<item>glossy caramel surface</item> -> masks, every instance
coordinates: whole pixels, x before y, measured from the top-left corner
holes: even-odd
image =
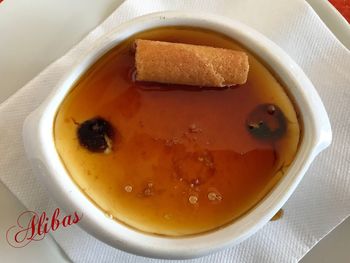
[[[284,90],[272,73],[249,52],[250,71],[247,84],[225,89],[202,89],[150,83],[138,83],[133,81],[132,74],[134,65],[133,40],[137,38],[196,44],[243,50],[236,42],[222,35],[201,29],[172,27],[144,32],[127,40],[106,54],[85,73],[65,99],[59,109],[54,126],[54,134],[57,149],[64,164],[71,177],[86,195],[109,216],[139,230],[157,234],[175,236],[194,234],[212,230],[226,224],[239,217],[253,207],[267,194],[283,175],[295,156],[300,138],[300,127],[294,107]],[[283,136],[273,140],[266,140],[252,136],[247,126],[247,117],[258,105],[272,103],[280,108],[286,119],[287,127]],[[80,145],[77,136],[78,124],[98,116],[110,122],[114,129],[115,134],[111,153],[92,153]]]

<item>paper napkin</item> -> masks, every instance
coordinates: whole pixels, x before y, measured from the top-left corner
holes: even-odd
[[[332,124],[334,140],[332,146],[320,155],[313,164],[296,191],[284,207],[285,215],[281,220],[269,223],[255,235],[235,247],[203,258],[187,261],[192,263],[221,262],[296,262],[320,240],[350,214],[350,52],[335,38],[308,4],[302,0],[266,0],[262,1],[250,0],[176,0],[126,0],[107,20],[89,34],[64,56],[52,64],[19,91],[0,106],[0,179],[18,198],[29,210],[52,212],[57,206],[35,176],[24,154],[21,132],[24,118],[38,106],[78,58],[88,50],[98,38],[123,22],[140,15],[163,10],[188,10],[196,12],[202,11],[214,13],[238,20],[254,28],[272,40],[288,53],[301,67],[311,80],[320,94],[327,109]],[[73,262],[165,262],[165,260],[148,259],[123,252],[108,246],[86,233],[77,226],[73,226],[68,230],[64,229],[53,233],[54,238]]]

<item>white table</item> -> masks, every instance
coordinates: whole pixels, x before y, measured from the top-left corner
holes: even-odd
[[[91,0],[37,0],[33,1],[23,0],[6,0],[0,4],[0,103],[39,73],[42,69],[65,53],[87,33],[101,22],[120,4],[123,0],[101,0],[97,1]],[[1,262],[67,262],[59,248],[52,239],[48,237],[44,241],[33,244],[21,249],[15,249],[9,246],[4,237],[5,232],[16,220],[18,216],[24,209],[18,200],[0,183],[0,248]],[[337,228],[314,248],[302,261],[303,263],[320,262],[329,262],[346,263],[350,262],[350,218]],[[337,19],[327,17],[328,12],[324,11],[323,7],[319,5],[319,0],[308,0],[325,20],[327,24],[344,43],[350,43],[350,38],[342,33],[339,28],[344,27],[344,23],[339,27]]]

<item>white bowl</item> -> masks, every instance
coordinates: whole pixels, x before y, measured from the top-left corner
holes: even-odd
[[[222,17],[207,14],[191,12],[164,12],[152,14],[137,18],[121,25],[97,42],[95,46],[76,64],[39,108],[34,111],[25,121],[23,135],[26,152],[41,180],[45,184],[52,196],[67,213],[82,211],[84,216],[79,225],[87,232],[104,242],[112,246],[135,254],[157,258],[182,259],[202,256],[239,243],[253,234],[269,221],[274,214],[282,207],[294,191],[313,160],[321,151],[330,145],[332,136],[331,129],[328,117],[320,98],[312,84],[296,63],[276,45],[261,34],[241,23]],[[300,111],[303,130],[303,137],[296,157],[286,174],[268,195],[247,213],[227,226],[212,232],[189,237],[170,238],[157,236],[137,231],[109,218],[86,197],[72,180],[63,165],[56,150],[53,135],[53,127],[55,115],[61,103],[79,77],[106,52],[122,41],[136,33],[149,29],[162,26],[180,26],[187,25],[210,29],[224,34],[240,42],[247,48],[252,51],[273,69],[276,74],[282,79]]]

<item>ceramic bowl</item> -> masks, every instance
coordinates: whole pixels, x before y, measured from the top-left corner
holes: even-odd
[[[330,145],[332,136],[330,124],[327,114],[320,98],[312,84],[300,68],[281,48],[253,29],[239,22],[215,15],[192,12],[162,12],[139,17],[121,25],[98,41],[92,48],[70,71],[54,89],[50,96],[25,120],[23,135],[26,152],[39,178],[45,185],[52,196],[65,212],[70,213],[80,210],[84,215],[79,225],[87,232],[104,242],[116,248],[139,255],[158,258],[181,259],[199,257],[238,244],[262,228],[285,203],[295,190],[314,158],[324,149]],[[303,129],[303,137],[297,154],[292,164],[284,176],[265,198],[248,212],[227,226],[211,232],[187,237],[174,238],[158,236],[140,232],[125,225],[109,218],[86,197],[72,180],[61,161],[55,147],[53,132],[53,127],[56,113],[60,105],[76,82],[101,56],[122,41],[135,34],[142,31],[163,26],[190,26],[213,30],[224,34],[234,39],[250,50],[268,65],[279,77],[284,83],[300,112]]]

